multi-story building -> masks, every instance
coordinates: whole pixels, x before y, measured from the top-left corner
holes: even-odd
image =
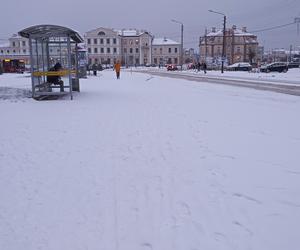
[[[226,29],[225,36],[225,60],[230,64],[238,62],[243,62],[256,63],[257,61],[258,43],[257,36],[254,35],[248,32],[247,31],[246,27],[239,29],[234,25],[232,28]],[[223,30],[216,30],[216,28],[212,28],[211,32],[207,34],[200,38],[200,52],[201,60],[207,60],[208,58],[213,61],[221,61],[223,49]]]
[[[149,32],[145,31],[141,31],[134,29],[130,29],[132,30],[123,30],[119,31],[119,35],[120,35],[122,41],[121,45],[122,53],[121,52],[122,59],[122,63],[126,65],[143,65],[150,64],[152,60],[152,43],[153,37]]]
[[[0,59],[1,61],[7,59],[15,59],[24,60],[25,64],[29,64],[30,60],[29,42],[28,39],[19,36],[15,34],[10,38],[7,40],[9,41],[2,44],[0,44]]]
[[[122,61],[122,64],[131,65],[138,65],[151,63],[151,51],[152,37],[149,33],[145,31],[131,30],[117,30],[105,28],[98,28],[90,31],[85,34],[85,41],[87,48],[89,64],[99,63],[97,64],[112,64],[118,60]]]
[[[117,61],[121,59],[121,37],[118,31],[111,29],[101,27],[87,32],[85,35],[85,41],[87,49],[89,64],[95,64],[93,63],[102,64],[112,64]]]
[[[172,64],[179,64],[180,62],[180,54],[181,44],[177,42],[170,39],[164,38],[154,38],[152,44],[152,63],[157,65]]]

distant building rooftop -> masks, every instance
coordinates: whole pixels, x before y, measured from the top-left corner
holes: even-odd
[[[177,42],[170,39],[164,38],[154,38],[153,43],[151,44],[156,45],[179,45],[181,44]]]

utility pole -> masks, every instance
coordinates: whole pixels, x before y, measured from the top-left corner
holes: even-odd
[[[221,73],[224,73],[224,63],[226,55],[226,15],[223,13],[211,10],[209,10],[209,12],[217,14],[222,15],[224,19],[223,20],[223,45],[222,52],[221,69]]]
[[[180,58],[181,68],[181,72],[183,69],[183,37],[184,27],[183,23],[173,19],[170,21],[177,23],[181,25],[181,51]]]
[[[221,73],[224,73],[224,64],[226,52],[226,17],[224,14],[223,29],[223,43],[222,54],[222,58]]]
[[[205,28],[205,63],[207,63],[207,28]]]
[[[181,24],[181,72],[183,69],[183,35],[184,27],[182,23]]]

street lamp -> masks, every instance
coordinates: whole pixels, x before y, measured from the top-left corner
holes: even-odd
[[[224,17],[223,26],[223,43],[222,54],[221,69],[221,73],[224,73],[224,63],[226,52],[226,38],[225,40],[226,36],[226,15],[223,13],[211,10],[209,10],[209,12],[221,15]]]
[[[180,56],[181,68],[181,72],[183,69],[183,31],[184,27],[183,23],[173,19],[171,21],[176,23],[181,24],[181,52]]]

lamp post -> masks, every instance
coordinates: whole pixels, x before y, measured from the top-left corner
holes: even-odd
[[[226,15],[223,13],[211,10],[209,10],[209,12],[221,15],[224,17],[223,22],[223,43],[222,54],[221,69],[221,73],[224,73],[224,63],[226,52]]]
[[[177,23],[181,25],[181,51],[180,58],[181,68],[181,72],[183,69],[183,33],[184,27],[183,23],[173,19],[170,21]]]

